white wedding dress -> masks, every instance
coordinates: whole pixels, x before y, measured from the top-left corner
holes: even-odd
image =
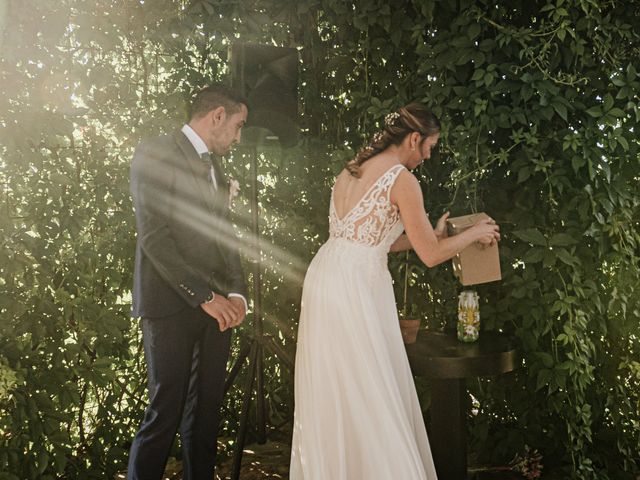
[[[391,245],[404,230],[398,210],[389,200],[390,190],[404,166],[396,164],[378,178],[352,210],[341,219],[337,215],[332,192],[330,211],[330,238],[320,249],[310,264],[304,283],[295,370],[295,409],[290,472],[290,480],[428,480],[437,479],[421,411],[400,330],[391,278],[387,265],[387,256]]]

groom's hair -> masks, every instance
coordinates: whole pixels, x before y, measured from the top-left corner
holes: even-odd
[[[188,118],[192,119],[201,117],[220,106],[224,107],[228,115],[232,115],[238,112],[242,105],[248,106],[246,99],[237,92],[220,83],[216,83],[206,87],[199,91],[195,96],[191,105]]]

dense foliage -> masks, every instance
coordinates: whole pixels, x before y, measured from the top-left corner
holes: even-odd
[[[423,179],[426,206],[434,221],[442,212],[487,211],[502,225],[502,282],[479,287],[484,328],[513,334],[521,346],[524,366],[512,374],[469,382],[478,413],[471,420],[472,450],[482,463],[504,464],[528,446],[541,452],[545,471],[563,478],[633,478],[640,468],[640,327],[639,220],[640,6],[612,0],[541,0],[525,2],[492,2],[480,0],[387,2],[380,0],[257,0],[223,1],[7,0],[0,2],[0,178],[2,189],[0,224],[0,478],[106,478],[124,469],[128,446],[143,411],[145,381],[139,328],[128,316],[135,233],[128,188],[130,154],[140,138],[177,127],[184,119],[184,101],[192,91],[214,79],[228,79],[228,46],[237,40],[299,47],[302,62],[300,83],[302,142],[288,151],[269,145],[259,148],[260,212],[264,268],[262,293],[266,333],[293,357],[301,280],[306,264],[326,235],[328,193],[333,175],[390,110],[412,99],[425,101],[440,115],[444,126],[439,153],[416,173]],[[397,280],[410,267],[409,309],[424,316],[431,329],[452,324],[458,289],[447,264],[427,271],[415,257],[393,254],[389,263]],[[265,372],[270,427],[287,425],[292,413],[292,374],[281,359],[266,348]],[[250,239],[250,149],[241,148],[227,166],[243,187],[236,210],[240,235]],[[234,386],[227,398],[224,435],[231,439],[237,426],[241,389]],[[428,384],[420,383],[424,406],[428,407]],[[248,260],[254,252],[249,241],[242,247]],[[251,316],[242,335],[251,335]]]

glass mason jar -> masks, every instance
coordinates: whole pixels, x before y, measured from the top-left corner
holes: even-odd
[[[461,292],[459,296],[458,309],[457,334],[458,340],[465,342],[473,342],[479,339],[480,322],[479,303],[479,297],[476,291],[466,290]]]

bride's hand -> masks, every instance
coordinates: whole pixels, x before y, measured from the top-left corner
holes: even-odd
[[[451,212],[447,212],[441,216],[438,220],[434,232],[438,239],[447,238],[447,227],[446,222]]]
[[[472,227],[476,233],[476,241],[484,246],[491,246],[500,240],[499,226],[495,222],[493,219],[490,218],[481,220]]]

